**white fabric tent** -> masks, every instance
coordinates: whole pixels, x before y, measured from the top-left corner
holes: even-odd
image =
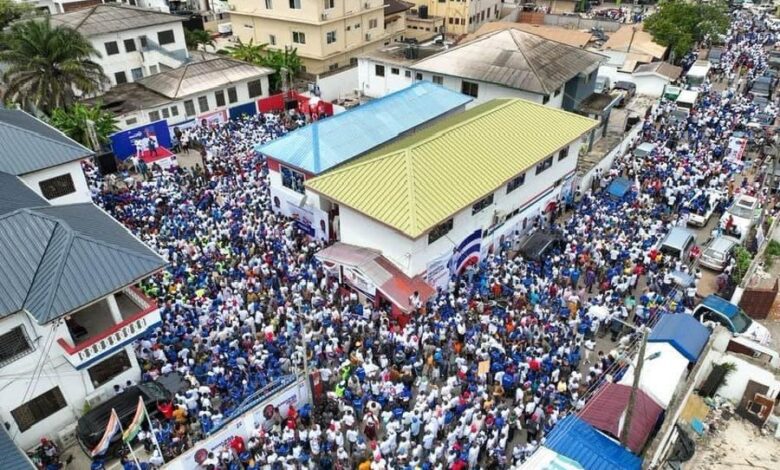
[[[676,350],[671,344],[664,342],[657,343],[647,343],[645,353],[645,359],[640,378],[639,388],[645,392],[663,408],[667,409],[677,387],[680,381],[684,379],[689,361]],[[631,387],[634,380],[634,366],[637,360],[634,360],[619,383]]]

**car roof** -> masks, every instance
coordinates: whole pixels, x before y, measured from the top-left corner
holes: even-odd
[[[733,318],[739,311],[739,307],[718,296],[713,294],[706,297],[702,302],[705,307],[723,314],[728,318]]]
[[[626,81],[619,81],[615,82],[614,87],[621,88],[621,87],[636,88],[636,84],[632,82]]]
[[[720,237],[711,241],[708,247],[710,249],[721,252],[725,252],[731,249],[736,243],[732,240],[726,238]]]
[[[682,247],[687,242],[689,238],[694,236],[692,232],[688,230],[681,227],[673,227],[669,232],[664,240],[662,244],[677,247]]]

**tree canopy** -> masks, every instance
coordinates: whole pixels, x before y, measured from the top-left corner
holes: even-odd
[[[110,135],[118,130],[115,117],[111,112],[101,109],[100,105],[91,106],[80,103],[76,103],[68,109],[60,108],[53,110],[50,121],[51,125],[59,129],[69,137],[86,146],[92,149],[93,145],[88,134],[88,128],[87,121],[92,121],[94,124],[95,134],[99,145],[108,143]]]
[[[248,43],[244,43],[239,39],[236,45],[227,47],[225,51],[232,58],[267,67],[274,69],[275,73],[271,77],[271,89],[276,90],[281,89],[281,69],[286,68],[290,78],[297,76],[303,66],[300,58],[297,53],[297,49],[267,49],[267,44],[254,44],[252,39]]]
[[[644,21],[644,29],[649,32],[658,43],[670,47],[676,58],[681,58],[693,48],[695,44],[707,40],[712,40],[727,32],[729,24],[728,8],[722,0],[708,3],[690,3],[680,0],[666,0],[659,4],[657,11]]]
[[[23,2],[19,2],[15,0],[0,0],[0,30],[4,29],[7,26],[14,21],[25,16],[31,15],[35,13],[35,11],[32,4]]]
[[[188,48],[194,50],[198,50],[202,45],[205,52],[208,46],[215,47],[215,43],[211,36],[207,31],[198,29],[194,30],[189,29],[185,29],[185,41]]]

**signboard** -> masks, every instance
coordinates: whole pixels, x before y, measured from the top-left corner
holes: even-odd
[[[272,185],[270,189],[273,211],[295,219],[296,227],[315,239],[325,240],[329,240],[329,230],[328,215],[326,212],[314,207],[305,204],[304,195],[297,193],[291,195],[292,191]]]
[[[435,288],[447,289],[450,276],[450,272],[449,265],[451,256],[445,253],[439,257],[432,260],[428,263],[425,275],[425,282]]]
[[[358,269],[345,266],[343,269],[344,281],[365,295],[373,299],[376,294],[376,285]]]
[[[197,123],[204,127],[217,125],[228,122],[228,112],[224,110],[217,111],[197,116]]]
[[[155,122],[118,132],[110,136],[111,144],[115,156],[120,160],[124,160],[131,156],[146,152],[149,146],[149,140],[153,140],[157,148],[161,147],[167,149],[171,149],[171,136],[166,119]]]

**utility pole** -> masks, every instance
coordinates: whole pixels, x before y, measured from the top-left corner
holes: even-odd
[[[647,330],[644,326],[641,331],[642,337],[642,342],[640,348],[636,367],[634,373],[634,378],[626,410],[626,414],[623,426],[620,435],[620,439],[621,443],[624,447],[628,447],[629,432],[631,428],[632,420],[636,401],[636,397],[640,381],[640,378],[643,365],[648,334],[647,335]]]

